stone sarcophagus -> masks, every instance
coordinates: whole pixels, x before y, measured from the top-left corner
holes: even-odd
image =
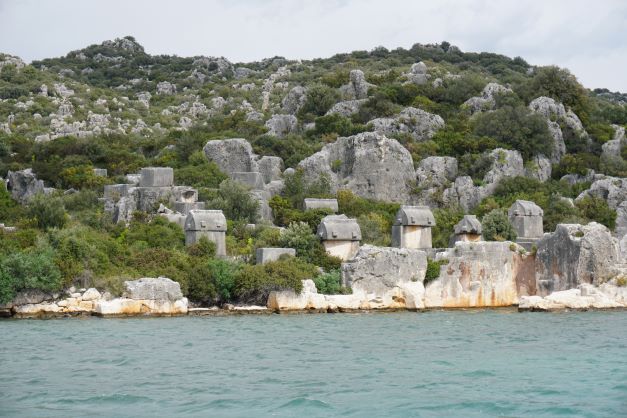
[[[327,199],[309,198],[305,198],[304,201],[304,210],[329,209],[332,213],[337,213],[339,209],[337,199]]]
[[[353,259],[359,250],[361,237],[361,231],[359,225],[355,219],[351,219],[343,215],[330,215],[323,218],[317,229],[317,235],[320,238],[325,249],[330,255],[337,257],[345,261]]]
[[[394,224],[392,228],[392,247],[419,249],[432,248],[432,239],[431,228],[436,225],[434,216],[429,207],[425,206],[407,206],[403,205],[397,213]]]
[[[464,242],[476,242],[482,240],[482,226],[478,218],[474,215],[465,215],[454,227],[454,234],[451,239],[451,245],[454,245],[455,242],[463,241]]]
[[[543,236],[543,210],[534,202],[522,200],[517,200],[509,209],[508,214],[509,220],[517,234],[517,242],[526,247],[532,245],[536,241]]]
[[[202,237],[206,237],[210,241],[215,243],[217,256],[226,256],[226,242],[225,242],[227,227],[226,218],[221,210],[190,210],[185,221],[185,235],[186,245],[191,245],[197,243]]]

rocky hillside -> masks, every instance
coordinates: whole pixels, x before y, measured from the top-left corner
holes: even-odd
[[[264,218],[282,227],[301,221],[314,227],[319,219],[301,210],[303,197],[338,197],[341,213],[358,218],[366,243],[389,245],[391,224],[399,203],[428,204],[435,212],[434,246],[446,247],[454,224],[467,212],[480,216],[509,207],[517,198],[535,201],[544,211],[545,231],[554,230],[557,223],[598,221],[611,228],[619,239],[627,232],[626,94],[586,89],[565,68],[532,66],[520,57],[511,58],[496,54],[464,52],[447,42],[388,50],[381,47],[312,60],[292,61],[277,57],[249,63],[233,63],[223,57],[152,56],[131,36],[26,65],[19,57],[0,54],[0,177],[30,168],[21,190],[47,191],[47,204],[16,204],[5,189],[0,197],[0,222],[18,226],[20,233],[3,240],[0,259],[13,252],[50,251],[51,269],[57,268],[66,283],[77,279],[110,281],[121,274],[166,275],[155,252],[182,251],[164,241],[155,245],[153,233],[181,241],[177,231],[150,222],[149,218],[136,218],[130,226],[110,225],[99,201],[105,184],[124,183],[143,166],[173,166],[175,184],[198,188],[199,199],[223,210],[235,227],[229,229],[229,254],[247,257],[261,244],[278,244],[271,232],[253,234],[236,226]],[[263,213],[255,213],[255,205],[235,204],[238,186],[224,180],[242,172],[261,172],[263,176],[256,199],[262,201]],[[55,198],[62,221],[46,224]],[[326,261],[311,257],[305,261],[320,265]],[[177,257],[166,268],[182,263]]]

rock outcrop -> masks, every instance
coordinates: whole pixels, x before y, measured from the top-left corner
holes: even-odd
[[[342,101],[337,103],[333,105],[326,115],[338,114],[345,117],[349,117],[354,114],[358,113],[360,108],[367,100],[365,99],[358,100],[352,100]]]
[[[627,287],[619,287],[612,283],[605,283],[597,287],[589,284],[581,284],[576,288],[554,292],[545,297],[537,296],[521,296],[519,303],[519,311],[551,311],[568,309],[573,310],[606,309],[619,308],[623,308],[627,307]]]
[[[265,126],[268,130],[268,135],[275,136],[279,138],[283,138],[289,134],[296,131],[298,122],[297,118],[294,115],[280,114],[278,115],[273,115],[267,122],[266,120]]]
[[[581,193],[576,200],[580,200],[587,196],[597,197],[605,200],[610,208],[615,209],[623,202],[627,200],[627,178],[623,178],[604,176],[596,176],[601,178],[598,178],[591,184],[590,188]]]
[[[374,131],[389,136],[406,134],[411,136],[415,141],[424,141],[430,139],[437,131],[445,126],[444,120],[438,115],[427,112],[423,110],[412,107],[407,107],[396,116],[387,118],[378,118],[374,119],[369,122],[373,127]]]
[[[256,159],[257,157],[253,152],[251,145],[246,139],[240,138],[231,138],[233,139],[216,140],[208,141],[203,150],[208,160],[217,164],[221,171],[231,176],[234,172],[254,172],[259,171]]]
[[[366,99],[368,95],[368,89],[374,85],[366,82],[365,76],[362,70],[351,70],[349,76],[349,83],[341,87],[340,90],[342,94],[345,98],[349,100],[362,99]]]
[[[599,285],[605,281],[613,275],[612,267],[619,261],[618,242],[611,235],[610,231],[603,225],[596,223],[591,223],[587,225],[569,224],[558,224],[554,233],[545,235],[537,242],[536,265],[537,294],[543,296],[553,292],[577,288],[581,284],[588,284]]]
[[[368,132],[349,137],[341,137],[335,142],[324,146],[322,150],[301,161],[298,166],[304,171],[305,179],[310,182],[318,181],[324,175],[329,181],[333,193],[339,189],[349,189],[361,197],[396,202],[406,202],[409,197],[409,191],[415,176],[412,159],[410,153],[394,139],[390,139],[378,133]]]
[[[489,307],[509,306],[517,304],[519,295],[535,294],[535,283],[533,271],[533,257],[529,257],[523,254],[521,248],[512,242],[485,242],[456,242],[454,248],[438,254],[438,259],[449,261],[441,266],[439,278],[425,285],[425,306],[429,308],[442,307],[442,308]]]
[[[420,61],[420,62],[412,64],[412,65],[408,73],[405,75],[408,81],[407,82],[419,85],[426,84],[429,78],[427,66],[424,62]]]
[[[496,105],[496,101],[495,96],[498,94],[503,94],[512,93],[512,90],[497,83],[492,83],[487,84],[482,91],[480,96],[473,97],[464,102],[463,106],[469,110],[473,114],[493,110]]]
[[[38,180],[30,168],[19,171],[9,171],[7,175],[7,188],[11,193],[12,198],[21,203],[26,203],[37,194],[44,193],[44,184],[42,180]]]
[[[284,113],[291,115],[296,115],[299,111],[304,105],[307,99],[307,91],[304,87],[300,86],[296,86],[291,89],[285,97],[282,102],[282,108]]]

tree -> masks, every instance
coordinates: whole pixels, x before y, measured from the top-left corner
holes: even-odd
[[[256,223],[258,217],[259,203],[255,198],[251,196],[249,188],[241,183],[231,180],[225,180],[220,185],[218,192],[218,197],[209,203],[208,206],[214,208],[223,210],[227,219],[234,221],[240,221],[250,223]]]
[[[61,228],[66,224],[67,216],[63,202],[61,198],[48,196],[42,194],[38,194],[31,199],[28,206],[28,215],[35,220],[39,228],[46,230],[52,228]]]

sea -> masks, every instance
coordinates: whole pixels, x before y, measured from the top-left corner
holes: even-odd
[[[102,319],[0,320],[0,417],[627,417],[627,311],[536,313],[502,309],[385,313],[258,315],[199,317]]]

